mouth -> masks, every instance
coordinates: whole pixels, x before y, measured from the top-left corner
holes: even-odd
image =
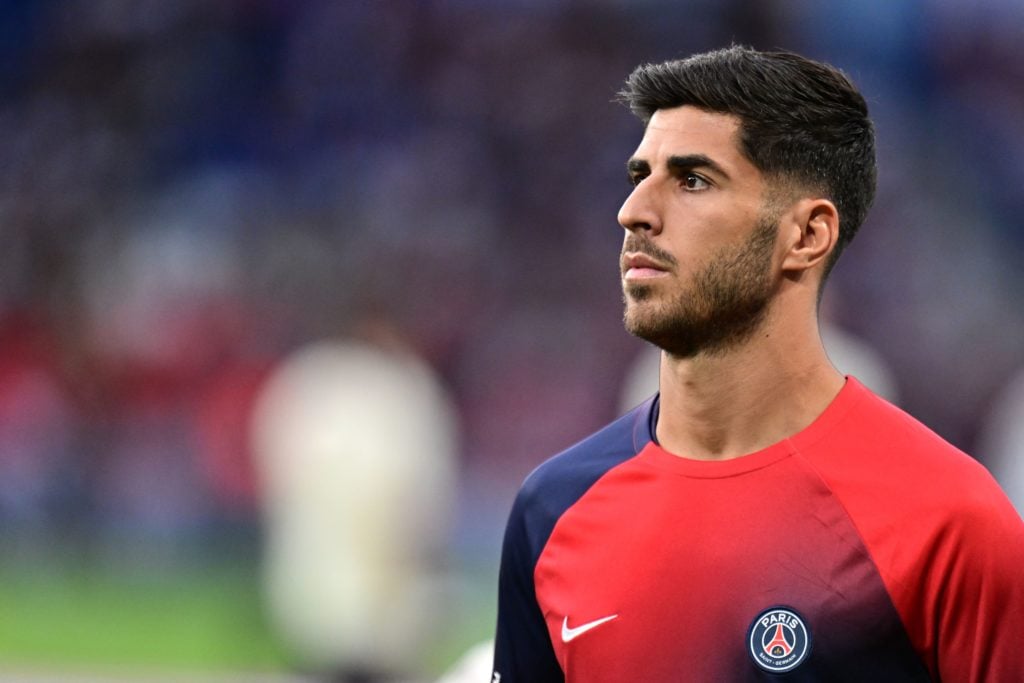
[[[670,273],[668,266],[642,253],[636,252],[625,252],[622,257],[620,263],[623,280],[634,280],[647,279],[666,276]]]

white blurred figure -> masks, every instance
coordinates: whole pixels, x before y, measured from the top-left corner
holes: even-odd
[[[491,639],[472,646],[436,683],[486,683],[491,680],[494,661],[494,644]]]
[[[887,362],[878,352],[865,341],[829,322],[822,320],[821,325],[822,340],[829,357],[840,372],[855,377],[877,394],[894,403],[898,402],[898,390],[894,374]],[[625,412],[641,403],[658,391],[660,355],[660,350],[648,344],[627,372],[620,397],[619,412]]]
[[[253,448],[263,488],[266,524],[266,589],[271,621],[305,669],[360,682],[414,674],[444,612],[439,591],[443,548],[448,536],[455,489],[456,418],[454,409],[436,374],[414,355],[356,341],[316,343],[294,354],[271,376],[254,410]]]
[[[1024,371],[1020,371],[1011,380],[995,401],[993,409],[984,424],[979,439],[979,456],[995,477],[1020,514],[1024,517]]]

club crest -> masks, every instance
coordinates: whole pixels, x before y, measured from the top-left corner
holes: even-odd
[[[810,651],[811,639],[805,622],[793,609],[786,607],[774,607],[764,611],[755,618],[750,627],[748,642],[749,652],[754,662],[763,670],[774,673],[783,673],[793,670],[805,660]]]

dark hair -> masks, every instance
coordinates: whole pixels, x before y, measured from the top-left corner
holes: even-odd
[[[662,63],[641,65],[631,73],[619,97],[646,125],[657,110],[689,105],[712,112],[735,115],[740,121],[740,150],[769,180],[820,193],[836,204],[840,218],[839,238],[826,267],[826,275],[859,228],[873,200],[876,183],[874,135],[865,100],[850,81],[839,69],[787,52],[760,52],[744,46],[735,46]]]

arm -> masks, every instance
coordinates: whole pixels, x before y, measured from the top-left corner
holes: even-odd
[[[1024,681],[1024,527],[1024,523],[999,488],[992,482],[983,495],[975,498],[967,511],[963,513],[940,551],[948,549],[946,588],[937,607],[934,647],[939,675],[944,682]]]
[[[511,512],[504,539],[499,578],[498,618],[496,637],[494,671],[492,683],[564,683],[563,673],[556,659],[543,616],[537,601],[534,587],[533,572],[537,554],[531,548],[525,511],[527,505],[525,493],[520,492]]]

